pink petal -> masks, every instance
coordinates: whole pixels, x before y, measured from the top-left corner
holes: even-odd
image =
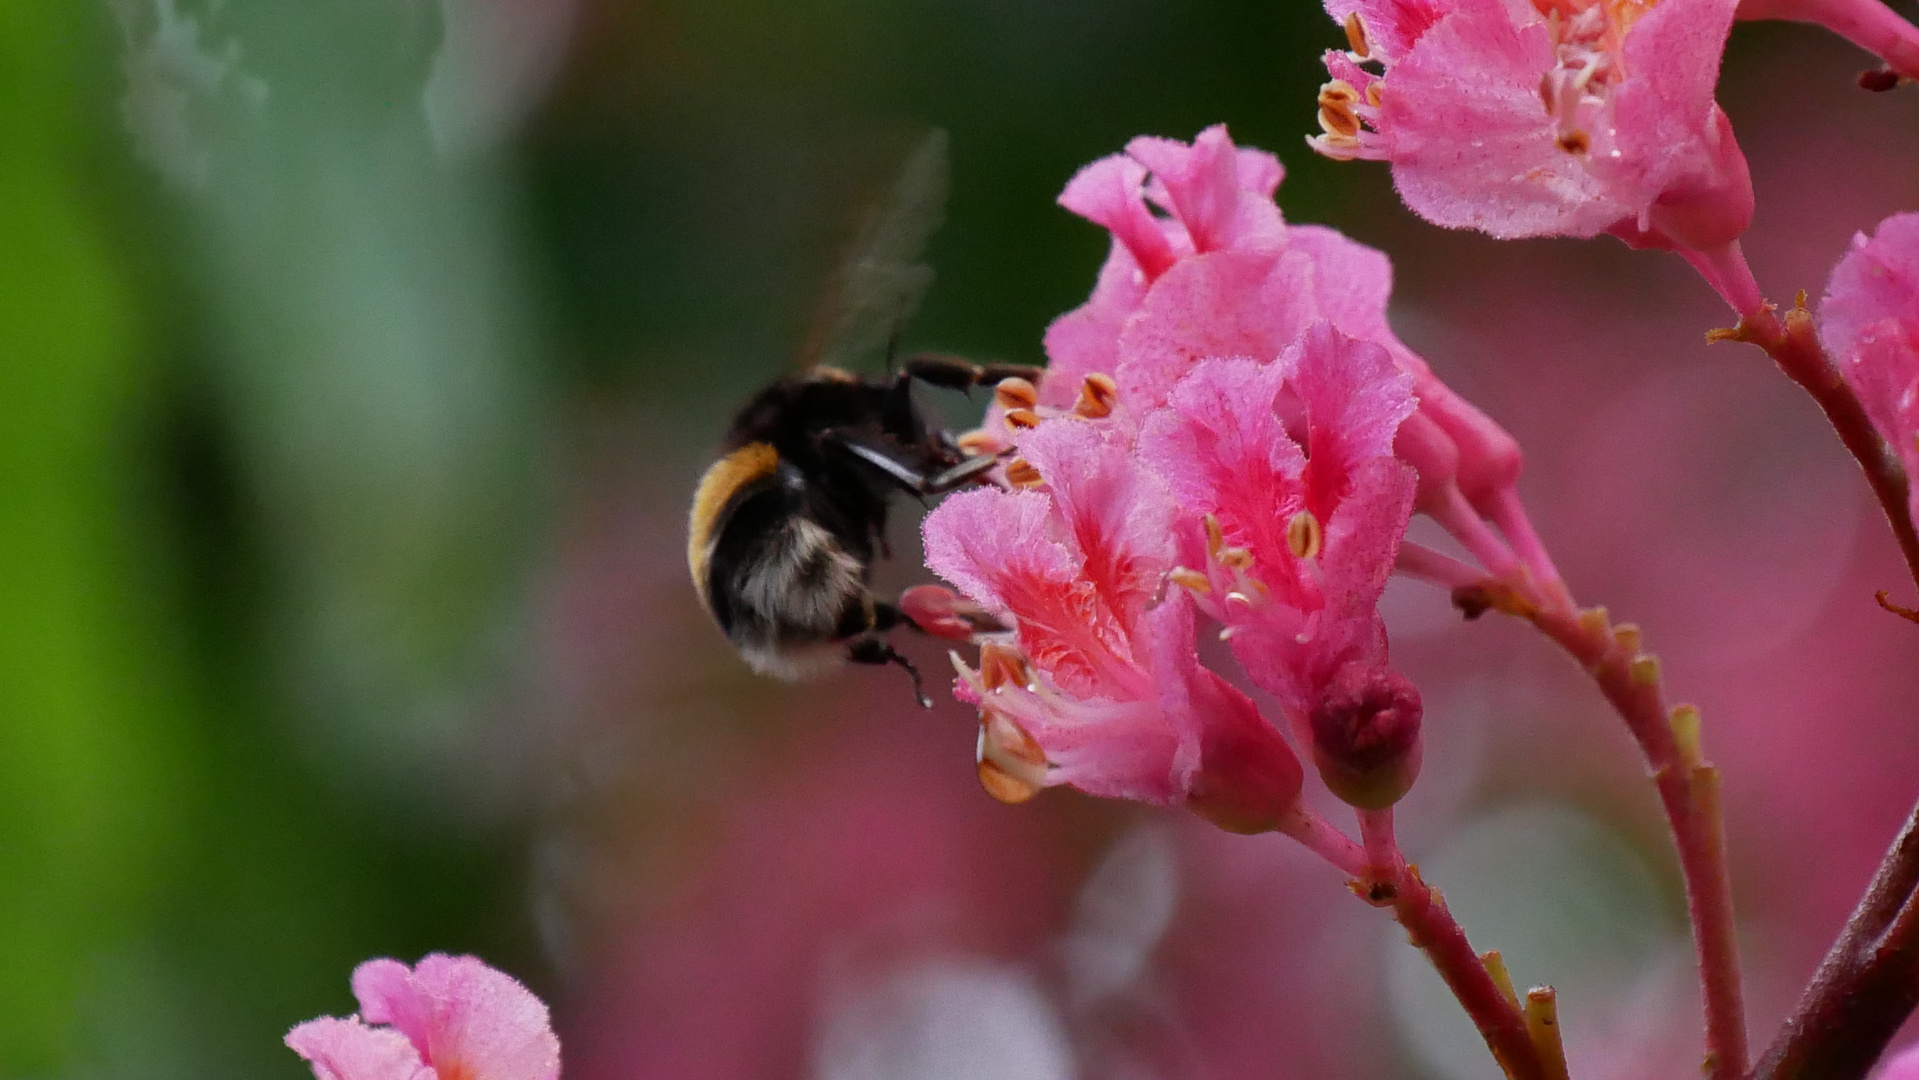
[[[1199,764],[1201,717],[1189,707],[1168,712],[1166,694],[1190,668],[1196,669],[1192,605],[1186,597],[1175,592],[1164,603],[1145,613],[1138,626],[1140,650],[1154,667],[1153,680],[1143,696],[1132,700],[1057,704],[1043,731],[1034,730],[1060,780],[1092,795],[1139,800],[1162,805],[1183,801]]]
[[[1187,236],[1187,251],[1198,253],[1220,250],[1272,250],[1284,243],[1285,227],[1271,196],[1279,181],[1277,159],[1268,164],[1237,151],[1223,124],[1203,130],[1190,146],[1176,140],[1143,136],[1128,142],[1127,153],[1154,174],[1149,190],[1163,193],[1161,201]]]
[[[401,962],[387,957],[365,961],[357,966],[351,977],[353,992],[360,1005],[360,1015],[370,1023],[391,1025],[402,1031],[424,1055],[428,1047],[432,1022],[431,1003],[423,999],[414,984],[411,969]]]
[[[310,1063],[317,1080],[435,1080],[435,1071],[424,1064],[420,1055],[405,1036],[392,1029],[367,1027],[357,1018],[322,1017],[296,1026],[285,1036],[285,1044]]]
[[[1201,132],[1190,146],[1176,140],[1157,137],[1138,137],[1128,142],[1125,153],[1151,173],[1165,189],[1172,213],[1186,231],[1196,254],[1227,247],[1239,193],[1236,153],[1223,125],[1216,125]]]
[[[1058,317],[1046,330],[1043,346],[1050,362],[1039,385],[1041,404],[1063,409],[1073,405],[1085,376],[1092,373],[1115,374],[1119,366],[1118,343],[1123,325],[1145,299],[1148,280],[1123,244],[1115,240],[1090,298],[1082,306]]]
[[[1187,791],[1173,764],[1180,750],[1176,733],[1165,724],[1156,705],[1143,701],[1073,703],[1060,712],[1073,716],[1076,722],[1068,725],[1055,722],[1034,733],[1052,767],[1053,779],[1093,796],[1135,800],[1161,806],[1179,803]]]
[[[1833,271],[1818,313],[1819,336],[1831,358],[1854,388],[1871,420],[1911,474],[1919,477],[1919,213],[1905,213],[1884,220],[1872,238],[1859,234]],[[1919,485],[1915,485],[1909,510],[1919,522]]]
[[[1045,422],[1021,439],[1020,454],[1037,467],[1082,558],[1084,576],[1092,582],[1107,607],[1128,625],[1159,589],[1161,578],[1174,560],[1173,523],[1177,510],[1167,490],[1123,445],[1117,445],[1093,424],[1073,419],[1058,419]]]
[[[1643,223],[1658,235],[1652,245],[1626,237],[1638,246],[1679,247],[1706,250],[1734,241],[1747,230],[1755,209],[1748,166],[1727,119],[1714,100],[1714,88],[1737,0],[1666,0],[1633,24],[1624,44],[1624,64],[1629,75],[1613,93],[1612,118],[1616,154],[1593,152],[1592,169],[1620,202],[1645,207]]]
[[[1874,236],[1856,235],[1848,252],[1834,268],[1818,312],[1819,333],[1828,350],[1837,357],[1853,353],[1865,328],[1888,318],[1899,319],[1909,332],[1919,331],[1919,213],[1902,213],[1882,220]]]
[[[1442,0],[1327,0],[1325,8],[1335,21],[1343,24],[1349,14],[1356,12],[1360,15],[1367,33],[1372,56],[1391,61],[1403,57],[1425,32],[1438,22],[1450,9],[1450,5]]]
[[[1351,476],[1351,489],[1326,522],[1320,565],[1327,610],[1340,618],[1373,611],[1391,574],[1413,509],[1416,476],[1408,465],[1390,457],[1377,457],[1361,463]]]
[[[924,519],[922,530],[927,566],[983,606],[1003,615],[1012,611],[1012,604],[1000,587],[1010,579],[1022,577],[1064,581],[1076,578],[1080,567],[1073,553],[1051,535],[1052,503],[1044,493],[984,489],[951,494]]]
[[[1737,0],[1663,0],[1632,24],[1622,49],[1627,76],[1616,88],[1612,102],[1619,159],[1594,159],[1594,169],[1605,169],[1608,160],[1620,161],[1620,174],[1607,180],[1625,190],[1636,187],[1642,194],[1627,201],[1648,201],[1710,165],[1704,148],[1716,125],[1714,91]]]
[[[1554,65],[1549,38],[1543,22],[1516,26],[1501,0],[1459,0],[1456,11],[1428,30],[1388,75],[1381,107],[1381,133],[1391,138],[1395,183],[1408,207],[1436,225],[1477,228],[1499,238],[1551,235],[1594,236],[1643,208],[1620,202],[1586,167],[1582,157],[1557,148],[1557,132],[1540,100],[1539,80]]]
[[[1876,1074],[1878,1080],[1919,1080],[1919,1044],[1907,1046],[1889,1056]]]
[[[1063,530],[1050,497],[1044,492],[983,490],[951,495],[926,517],[922,530],[928,567],[985,606],[1016,619],[1019,644],[1030,660],[1070,694],[1082,698],[1131,694],[1140,680],[1122,627],[1085,575],[1079,555],[1056,536]]]
[[[1370,657],[1384,658],[1387,654],[1385,624],[1375,611],[1340,616],[1336,613],[1317,612],[1307,621],[1282,605],[1269,605],[1252,611],[1232,624],[1231,651],[1257,687],[1275,696],[1289,717],[1306,717],[1339,669],[1349,662]]]
[[[1163,403],[1172,388],[1197,362],[1210,357],[1246,357],[1271,362],[1316,316],[1312,290],[1313,269],[1309,256],[1291,251],[1283,255],[1231,251],[1206,254],[1183,260],[1156,282],[1120,336],[1117,377],[1123,401],[1141,416]]]
[[[1150,280],[1164,271],[1176,256],[1160,224],[1152,215],[1144,201],[1142,187],[1146,177],[1146,168],[1125,155],[1113,155],[1084,166],[1068,183],[1058,200],[1061,206],[1108,229]]]
[[[1268,201],[1272,200],[1284,177],[1284,168],[1277,156],[1269,152],[1251,148],[1240,148],[1237,152],[1237,183],[1243,193]]]
[[[1394,279],[1390,259],[1382,252],[1359,243],[1328,227],[1297,224],[1288,230],[1288,250],[1305,254],[1313,266],[1314,317],[1329,321],[1350,336],[1402,349],[1385,317]]]
[[[1410,376],[1399,371],[1390,355],[1380,346],[1348,337],[1324,322],[1309,329],[1281,362],[1292,370],[1291,385],[1303,404],[1308,438],[1306,449],[1308,460],[1304,476],[1308,494],[1308,508],[1325,521],[1348,494],[1354,471],[1370,458],[1389,458],[1399,424],[1414,411]]]
[[[1300,478],[1306,464],[1304,452],[1288,435],[1274,408],[1288,371],[1282,366],[1238,358],[1203,361],[1176,386],[1165,408],[1149,417],[1142,427],[1137,448],[1142,459],[1161,476],[1190,515],[1216,514],[1230,543],[1250,549],[1261,566],[1279,567],[1292,561],[1286,540],[1286,523],[1303,505],[1304,493]],[[1267,582],[1269,586],[1284,588],[1291,575]]]
[[[1161,708],[1169,715],[1187,715],[1187,724],[1198,731],[1198,761],[1185,783],[1188,806],[1222,827],[1241,832],[1260,832],[1276,827],[1282,818],[1297,807],[1303,775],[1299,762],[1286,742],[1245,694],[1183,652],[1176,657],[1179,677],[1162,679]]]
[[[364,1016],[377,1022],[386,1017],[444,1078],[463,1080],[555,1080],[559,1074],[559,1040],[552,1034],[545,1005],[516,980],[473,957],[430,954],[410,972],[392,960],[369,961],[355,970],[353,984]]]

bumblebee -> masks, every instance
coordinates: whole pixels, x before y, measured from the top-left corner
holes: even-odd
[[[886,553],[884,534],[889,503],[899,493],[928,499],[976,481],[997,462],[992,455],[968,456],[928,418],[913,400],[913,383],[953,389],[989,386],[1009,377],[1033,377],[1035,368],[1012,365],[975,365],[949,356],[925,355],[908,358],[891,378],[862,378],[828,366],[785,377],[754,396],[735,417],[721,455],[700,480],[689,519],[688,559],[691,575],[710,614],[756,672],[789,679],[803,678],[846,662],[898,665],[912,673],[918,693],[918,674],[883,636],[909,620],[896,604],[874,596],[869,586],[874,559]]]
[[[914,401],[914,383],[962,391],[1015,377],[1036,378],[1038,369],[1017,365],[979,365],[941,354],[915,354],[886,376],[853,375],[839,363],[884,345],[890,358],[899,329],[932,277],[917,258],[942,212],[945,195],[945,138],[935,131],[909,158],[888,199],[867,224],[845,263],[798,369],[757,393],[735,416],[718,458],[701,477],[689,515],[688,562],[693,581],[708,612],[755,671],[793,680],[846,663],[901,665],[911,676],[922,705],[918,673],[886,640],[887,631],[912,622],[895,603],[875,596],[869,586],[874,560],[887,554],[884,533],[889,502],[901,492],[924,500],[982,479],[997,461],[993,456],[968,456]],[[983,629],[991,618],[976,612]]]

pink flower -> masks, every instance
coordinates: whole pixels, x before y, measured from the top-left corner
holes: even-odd
[[[1249,699],[1198,662],[1192,602],[1176,591],[1162,599],[1164,576],[1174,565],[1181,508],[1132,454],[1123,431],[1112,423],[1056,417],[1023,434],[1018,444],[1022,460],[1037,475],[1027,490],[967,492],[951,497],[927,517],[924,527],[928,566],[1015,627],[1011,642],[988,642],[976,670],[961,663],[958,696],[981,707],[980,763],[982,780],[1000,797],[1015,801],[1051,784],[1069,784],[1091,794],[1189,806],[1228,828],[1252,832],[1271,828],[1296,805],[1301,774],[1295,757]]]
[[[1859,235],[1834,269],[1818,311],[1818,329],[1823,346],[1858,395],[1874,425],[1903,464],[1909,477],[1919,478],[1919,213],[1902,213],[1884,220],[1873,238]],[[1909,511],[1919,521],[1919,486],[1916,482]]]
[[[1475,0],[1328,0],[1328,13],[1346,24],[1351,51],[1327,53],[1328,81],[1319,95],[1321,133],[1308,141],[1326,156],[1390,161],[1401,196],[1416,213],[1441,226],[1476,228],[1501,238],[1614,233],[1636,246],[1713,250],[1738,239],[1750,222],[1754,203],[1746,162],[1712,93],[1737,0]]]
[[[1413,379],[1419,409],[1399,427],[1395,452],[1418,472],[1417,507],[1455,534],[1491,573],[1505,575],[1521,563],[1540,581],[1558,580],[1517,501],[1520,448],[1502,428],[1439,381],[1427,364],[1397,339],[1386,319],[1393,269],[1385,255],[1326,227],[1285,225],[1272,199],[1283,172],[1272,155],[1234,147],[1222,126],[1202,131],[1191,146],[1165,139],[1136,139],[1120,154],[1083,168],[1061,195],[1062,205],[1110,229],[1114,244],[1088,303],[1056,320],[1045,336],[1050,365],[1035,395],[1035,417],[1067,408],[1085,396],[1086,376],[1114,377],[1115,410],[1124,422],[1162,406],[1173,385],[1204,357],[1272,358],[1321,320],[1352,337],[1380,344]],[[1004,406],[989,414],[980,445],[1001,450],[1012,442],[998,426]],[[1483,522],[1498,524],[1519,552],[1516,556]]]
[[[312,1065],[317,1080],[557,1080],[560,1068],[558,1040],[551,1031],[545,1006],[519,982],[472,957],[430,954],[411,970],[395,960],[377,959],[362,963],[351,978],[361,1012],[345,1019],[323,1017],[295,1026],[286,1037],[287,1045]]]
[[[1042,403],[1062,407],[1070,405],[1084,375],[1098,372],[1112,375],[1118,368],[1117,344],[1122,325],[1141,306],[1154,282],[1183,259],[1218,251],[1265,252],[1277,258],[1290,235],[1272,198],[1285,172],[1272,154],[1235,148],[1223,124],[1203,130],[1190,146],[1173,140],[1144,137],[1129,142],[1126,154],[1105,157],[1079,170],[1059,197],[1060,205],[1108,229],[1114,241],[1091,298],[1080,308],[1057,319],[1045,337],[1050,366],[1042,387]]]
[[[1397,428],[1414,410],[1410,378],[1398,370],[1383,347],[1349,338],[1321,322],[1271,362],[1217,358],[1201,363],[1176,386],[1165,409],[1152,415],[1140,432],[1139,454],[1170,485],[1190,522],[1203,523],[1190,549],[1205,581],[1192,580],[1202,608],[1226,627],[1234,654],[1259,686],[1277,697],[1293,717],[1308,716],[1341,668],[1349,665],[1384,666],[1387,639],[1376,609],[1412,510],[1415,475],[1392,454]]]

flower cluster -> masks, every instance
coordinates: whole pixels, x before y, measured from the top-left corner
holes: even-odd
[[[516,980],[473,957],[430,954],[412,968],[391,959],[373,959],[358,966],[351,977],[360,1012],[347,1018],[323,1017],[297,1025],[286,1035],[286,1044],[312,1065],[316,1080],[557,1080],[560,1070],[560,1046],[550,1027],[545,1005]]]
[[[1144,138],[1082,170],[1065,188],[1061,204],[1110,230],[1114,242],[1091,298],[1048,330],[1049,369],[1040,384],[1002,384],[987,427],[968,436],[968,445],[1008,455],[1004,489],[952,496],[924,524],[928,565],[1014,629],[984,644],[977,670],[962,663],[959,695],[981,707],[981,777],[1002,797],[1022,797],[1047,784],[1070,784],[1092,793],[1187,806],[1240,830],[1285,827],[1302,773],[1286,742],[1250,699],[1201,662],[1197,617],[1212,623],[1252,683],[1272,697],[1334,791],[1359,807],[1386,807],[1404,793],[1419,765],[1418,691],[1391,669],[1377,604],[1415,507],[1442,521],[1494,573],[1551,575],[1549,565],[1516,557],[1487,521],[1530,539],[1512,494],[1519,452],[1506,433],[1445,388],[1386,325],[1392,271],[1384,256],[1324,227],[1287,225],[1273,200],[1283,170],[1270,154],[1237,148],[1219,126],[1188,143]]]

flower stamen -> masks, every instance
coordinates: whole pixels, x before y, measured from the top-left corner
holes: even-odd
[[[1211,594],[1212,588],[1210,581],[1204,573],[1195,569],[1181,566],[1167,572],[1167,581],[1173,585],[1185,588],[1198,595]]]
[[[1091,419],[1103,418],[1111,414],[1118,401],[1117,383],[1111,376],[1100,373],[1086,375],[1081,386],[1078,398],[1073,411],[1077,415]]]
[[[982,428],[965,432],[957,437],[956,444],[961,450],[971,456],[983,456],[996,454],[1007,447],[1005,440],[999,435]]]
[[[1004,803],[1016,804],[1030,799],[1046,786],[1048,766],[1043,750],[1028,732],[1009,717],[994,708],[982,711],[976,751],[976,767],[980,782],[988,794]]]
[[[1017,488],[1029,488],[1039,486],[1045,482],[1038,468],[1022,457],[1015,457],[1007,464],[1005,473],[1008,483]]]
[[[1210,558],[1217,560],[1224,545],[1223,531],[1216,515],[1209,513],[1204,515],[1203,520],[1207,541],[1207,552]]]
[[[994,395],[996,403],[1009,412],[1013,410],[1031,410],[1037,407],[1039,400],[1037,389],[1031,381],[1020,377],[1012,377],[1001,381],[994,387]]]
[[[1318,97],[1318,121],[1323,131],[1329,136],[1341,139],[1357,139],[1363,129],[1363,123],[1354,109],[1361,97],[1358,92],[1349,82],[1336,79],[1322,85]]]
[[[1297,558],[1312,559],[1317,557],[1323,545],[1323,529],[1317,517],[1310,511],[1302,510],[1291,517],[1287,523],[1286,534],[1289,549]]]
[[[1346,16],[1343,27],[1351,52],[1357,59],[1364,60],[1370,57],[1371,51],[1364,24],[1358,12],[1354,11]]]
[[[1030,683],[1031,677],[1023,657],[1017,650],[996,642],[988,642],[982,646],[980,654],[980,682],[983,689],[989,692],[996,691],[1007,685],[1024,688]]]

